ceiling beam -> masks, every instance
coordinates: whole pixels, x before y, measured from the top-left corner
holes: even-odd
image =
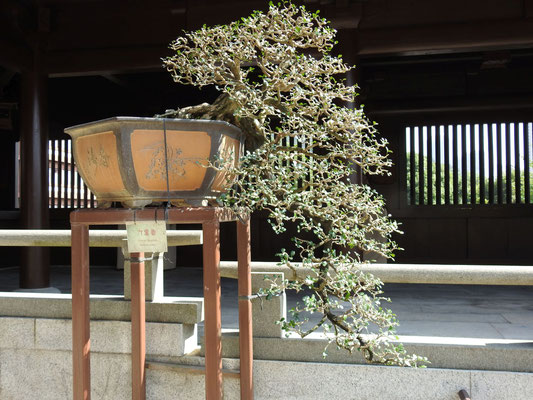
[[[47,57],[46,69],[49,77],[83,76],[94,75],[110,75],[118,73],[138,72],[162,69],[161,57],[169,54],[169,49],[165,44],[160,46],[137,47],[100,49],[91,49],[60,51],[48,52]]]
[[[361,4],[350,4],[350,7],[325,7],[325,13],[340,28],[351,28],[355,34],[353,40],[357,42],[358,54],[362,56],[405,55],[418,55],[469,52],[522,48],[533,48],[533,18],[511,19],[506,20],[462,23],[453,23],[419,26],[411,26],[391,28],[354,29],[359,23],[362,13]],[[111,44],[112,48],[101,48],[101,42],[87,43],[85,48],[65,49],[50,47],[48,54],[48,72],[52,76],[97,75],[146,70],[159,70],[161,66],[160,58],[168,54],[166,35],[152,38],[152,44],[137,45],[133,42]],[[220,19],[223,13],[215,7],[200,17],[200,11],[205,9],[200,2],[187,10],[188,27],[204,20],[210,16]],[[8,51],[0,51],[0,63],[5,55],[12,53],[11,64],[23,64],[22,60],[31,65],[31,54],[26,54],[24,49],[12,49]],[[247,7],[256,4],[254,0]],[[2,50],[2,43],[0,39],[0,50]]]
[[[359,30],[359,55],[369,56],[384,55],[416,55],[463,52],[481,51],[533,47],[533,20],[528,18],[523,20],[489,21],[481,23],[463,23],[429,26],[397,28]]]
[[[521,112],[533,109],[533,96],[529,94],[524,95],[490,96],[460,97],[455,97],[432,99],[405,100],[401,102],[394,100],[378,101],[372,102],[368,100],[366,112],[374,117],[397,116],[404,117],[411,116],[432,115],[441,113],[476,112],[483,112],[494,113],[496,111],[500,112],[511,111]]]
[[[130,85],[123,79],[122,79],[115,75],[106,73],[101,75],[104,78],[116,85],[126,89],[130,89]]]

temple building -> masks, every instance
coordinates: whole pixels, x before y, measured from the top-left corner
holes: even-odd
[[[395,238],[404,250],[395,254],[398,263],[471,264],[532,264],[531,235],[533,229],[532,180],[533,160],[533,0],[486,1],[328,0],[306,0],[295,2],[320,11],[338,31],[338,53],[357,67],[347,78],[349,84],[360,85],[359,101],[370,119],[377,122],[380,134],[389,140],[394,164],[389,177],[358,177],[386,196],[388,212],[400,222],[404,234]],[[147,1],[59,0],[2,1],[0,5],[0,131],[3,143],[0,149],[0,229],[68,229],[68,212],[78,207],[96,207],[95,199],[80,179],[71,160],[69,138],[64,132],[65,127],[118,115],[152,116],[165,110],[215,99],[216,90],[200,90],[175,84],[161,65],[161,58],[169,54],[168,44],[184,30],[233,21],[257,9],[267,9],[267,1],[221,0],[159,0]],[[0,266],[21,265],[21,288],[49,287],[50,252],[56,264],[69,264],[68,250],[28,247],[18,251],[1,247]],[[264,214],[257,214],[252,221],[252,252],[254,260],[273,260],[289,236],[270,234]],[[93,262],[105,264],[115,254],[113,249],[98,249]],[[182,249],[182,259],[201,259],[198,249]],[[222,258],[235,259],[235,254],[222,254]]]

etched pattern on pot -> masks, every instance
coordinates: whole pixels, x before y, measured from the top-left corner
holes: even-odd
[[[94,193],[124,193],[125,189],[121,175],[118,163],[116,139],[112,130],[88,136],[79,137],[75,144],[75,153],[78,168],[84,169],[83,174],[86,183]]]
[[[155,130],[137,129],[131,133],[131,147],[135,172],[139,187],[147,191],[167,191],[166,169],[165,162],[168,161],[169,184],[169,190],[193,191],[200,188],[207,170],[207,160],[210,154],[211,138],[206,132],[192,131],[167,130],[167,157],[165,161],[164,148],[164,130]]]

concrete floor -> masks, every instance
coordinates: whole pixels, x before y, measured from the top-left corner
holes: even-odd
[[[385,284],[385,295],[393,299],[389,308],[396,313],[401,324],[398,331],[403,340],[421,342],[430,342],[434,341],[454,343],[455,340],[481,339],[490,342],[533,341],[533,287],[517,286],[497,286],[397,284]],[[202,269],[182,268],[165,271],[165,295],[202,297]],[[123,294],[123,272],[110,267],[92,267],[91,272],[91,293],[100,294]],[[224,329],[238,329],[237,288],[237,280],[222,278],[222,325]],[[65,294],[70,292],[70,267],[57,266],[52,268],[51,284]],[[0,291],[11,291],[18,288],[18,267],[0,269]],[[292,307],[298,300],[298,295],[290,293],[287,300],[288,306]]]

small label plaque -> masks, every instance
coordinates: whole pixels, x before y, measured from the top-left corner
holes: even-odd
[[[144,222],[128,223],[126,227],[127,229],[127,233],[128,249],[130,253],[137,252],[148,252],[159,253],[168,251],[166,231],[166,225],[165,221],[150,221],[148,222]]]

